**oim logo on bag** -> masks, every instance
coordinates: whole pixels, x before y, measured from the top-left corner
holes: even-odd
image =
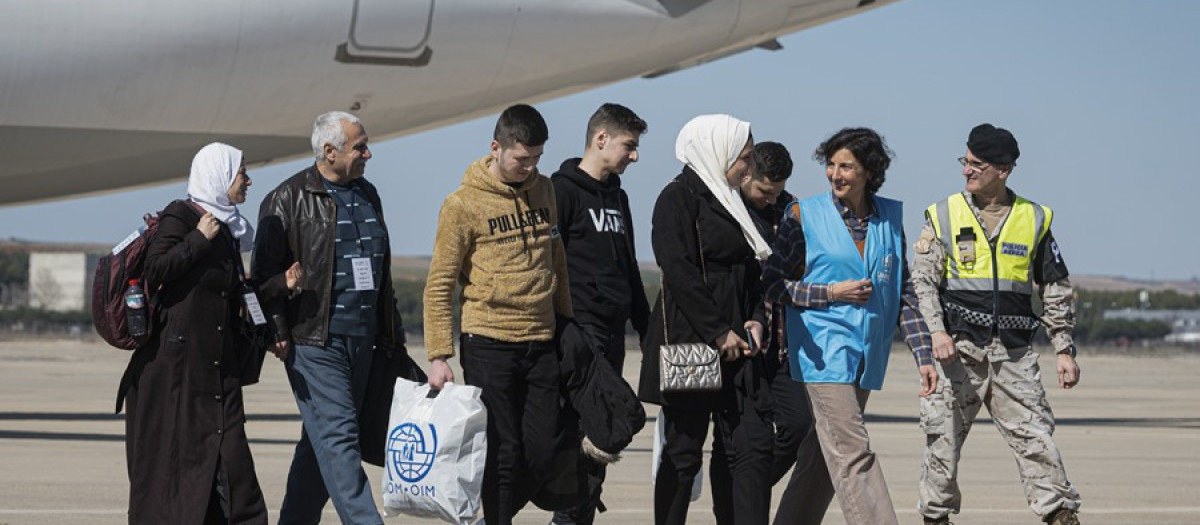
[[[387,458],[389,479],[398,478],[406,482],[415,483],[425,478],[432,468],[438,445],[437,431],[433,425],[429,423],[427,431],[412,423],[404,423],[395,427],[390,434],[387,445]]]

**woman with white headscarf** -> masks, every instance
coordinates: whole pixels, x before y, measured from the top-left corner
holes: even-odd
[[[189,199],[171,202],[159,216],[159,227],[147,250],[142,284],[152,305],[151,340],[133,354],[119,391],[118,412],[122,396],[126,404],[127,464],[130,481],[129,524],[138,525],[267,524],[267,514],[247,440],[241,386],[257,379],[255,364],[261,365],[261,349],[253,348],[245,334],[243,314],[255,290],[243,275],[240,253],[253,247],[253,226],[237,211],[250,184],[239,149],[213,142],[199,151],[194,158],[188,185]],[[297,283],[298,267],[289,275],[257,287],[257,295],[284,294]]]
[[[711,420],[715,421],[714,438],[728,456],[722,457],[739,481],[735,486],[714,486],[714,491],[731,491],[719,500],[733,504],[713,504],[718,523],[766,524],[771,490],[766,476],[771,452],[771,433],[755,410],[745,410],[749,417],[739,415],[739,403],[761,403],[766,390],[757,346],[747,340],[760,341],[765,316],[759,285],[759,261],[770,255],[769,247],[756,228],[737,190],[753,164],[753,143],[749,124],[727,115],[703,115],[685,124],[676,141],[676,156],[684,165],[682,172],[665,187],[656,201],[652,222],[652,245],[662,273],[662,290],[652,312],[650,328],[642,344],[643,359],[639,388],[640,400],[660,405],[666,440],[655,480],[655,524],[676,525],[685,523],[693,482],[702,464],[701,453]],[[722,356],[722,389],[709,392],[661,392],[658,348],[663,344],[702,342],[716,347]]]

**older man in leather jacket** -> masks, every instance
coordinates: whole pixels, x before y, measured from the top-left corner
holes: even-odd
[[[361,408],[374,348],[403,344],[403,332],[396,308],[390,275],[390,249],[380,199],[374,186],[363,178],[366,163],[371,157],[366,131],[357,117],[340,111],[319,115],[314,124],[312,142],[316,163],[284,181],[263,199],[253,267],[255,276],[269,278],[299,261],[303,269],[300,287],[285,300],[263,305],[276,323],[274,352],[284,362],[303,422],[302,436],[295,449],[279,520],[280,525],[317,523],[327,500],[331,499],[343,523],[382,524],[364,471],[358,440],[358,412]]]

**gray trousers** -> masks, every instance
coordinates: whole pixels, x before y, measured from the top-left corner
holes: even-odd
[[[801,442],[799,455],[811,454],[812,448],[819,447],[824,460],[824,466],[818,460],[799,476],[793,476],[789,483],[789,493],[794,485],[806,489],[793,492],[803,493],[804,503],[790,509],[787,516],[783,516],[783,506],[774,523],[778,525],[813,525],[821,523],[835,490],[847,524],[897,525],[898,521],[878,459],[871,449],[863,415],[864,409],[870,392],[851,384],[807,383],[805,387],[811,404],[815,432]]]
[[[949,363],[938,363],[939,383],[935,393],[921,400],[921,426],[927,439],[919,489],[919,514],[929,518],[939,518],[961,511],[961,494],[958,484],[958,465],[962,448],[981,407],[986,406],[998,430],[1013,451],[1029,505],[1036,514],[1044,518],[1059,508],[1078,510],[1081,503],[1079,494],[1067,479],[1061,456],[1052,436],[1055,422],[1042,385],[1037,353],[1030,346],[1004,350],[995,339],[987,348],[978,348],[969,341],[958,340],[958,359]]]

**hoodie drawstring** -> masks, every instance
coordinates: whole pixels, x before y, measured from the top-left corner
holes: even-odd
[[[510,194],[512,198],[516,215],[515,218],[519,226],[519,235],[522,240],[524,250],[530,260],[532,260],[532,255],[529,249],[528,240],[525,235],[526,222],[522,218],[522,213],[520,205],[520,200],[515,189],[510,189]],[[528,189],[525,192],[525,197],[528,201],[529,197]],[[533,232],[536,234],[536,227]]]

